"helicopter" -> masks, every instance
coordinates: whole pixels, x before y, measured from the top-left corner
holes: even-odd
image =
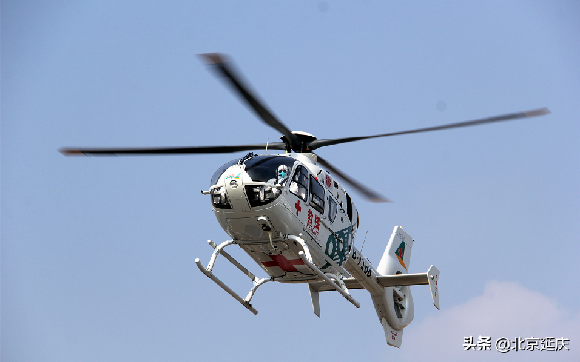
[[[350,290],[365,289],[369,292],[388,345],[401,347],[403,331],[414,319],[414,307],[410,285],[429,285],[434,306],[439,309],[439,271],[433,264],[425,273],[408,273],[414,240],[401,226],[395,226],[377,268],[353,245],[359,226],[360,218],[352,199],[341,182],[351,187],[372,202],[385,202],[389,200],[346,174],[313,151],[321,147],[369,139],[473,126],[539,116],[551,113],[547,108],[543,108],[462,122],[369,136],[320,139],[306,132],[292,131],[270,111],[245,82],[225,55],[217,53],[200,54],[214,72],[244,101],[260,120],[281,134],[281,142],[261,144],[189,147],[141,148],[63,148],[58,151],[67,156],[113,156],[136,155],[216,154],[264,150],[285,151],[279,154],[256,154],[252,152],[224,164],[212,176],[209,189],[200,192],[210,197],[212,208],[220,225],[231,238],[219,244],[207,240],[213,251],[208,264],[204,266],[198,257],[195,262],[199,270],[255,315],[259,312],[250,303],[258,288],[268,282],[307,284],[314,313],[320,318],[319,292],[336,291],[358,309],[361,304],[350,295]],[[220,254],[251,280],[252,286],[246,297],[242,297],[214,274],[213,269]],[[259,278],[224,250],[231,245],[237,245],[252,258],[268,277]]]

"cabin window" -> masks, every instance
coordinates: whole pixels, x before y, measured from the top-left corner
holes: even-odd
[[[329,195],[328,199],[329,205],[329,219],[332,223],[335,220],[337,212],[337,204],[335,200],[331,197]]]
[[[311,206],[320,213],[323,214],[324,212],[325,194],[323,186],[319,184],[317,180],[311,174],[310,178],[311,186],[310,192],[311,190]]]
[[[307,201],[308,195],[308,187],[309,177],[308,179],[309,174],[307,169],[300,165],[297,166],[289,188],[290,192],[294,194],[304,201]]]
[[[348,193],[346,193],[347,214],[350,221],[352,224],[352,211],[353,213],[352,203],[351,199]]]

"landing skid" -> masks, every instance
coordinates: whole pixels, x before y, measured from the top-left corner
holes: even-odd
[[[270,281],[283,281],[284,279],[275,277],[263,278],[260,279],[250,272],[229,254],[223,250],[225,247],[237,243],[233,240],[229,240],[218,245],[208,239],[209,245],[215,249],[206,268],[203,266],[199,258],[195,258],[195,262],[200,270],[208,277],[255,315],[259,312],[252,306],[250,302],[258,287]],[[235,292],[212,273],[217,257],[220,253],[224,257],[252,280],[253,285],[245,299]],[[292,235],[288,235],[288,238],[296,241],[303,247],[303,251],[299,251],[299,256],[307,267],[316,275],[320,278],[322,283],[326,282],[331,288],[337,291],[359,309],[361,305],[350,295],[348,289],[345,284],[339,276],[321,271],[313,262],[309,249],[307,245],[302,238]],[[318,291],[310,287],[311,300],[316,314],[320,317],[320,309],[318,299]]]
[[[258,278],[249,271],[230,255],[223,250],[225,247],[236,243],[232,240],[226,241],[220,244],[219,246],[210,240],[208,240],[209,245],[213,247],[214,251],[207,267],[204,267],[201,263],[199,257],[194,260],[200,270],[209,278],[217,284],[256,316],[259,312],[252,306],[250,302],[258,287],[269,281],[273,281],[275,278]],[[212,272],[218,254],[222,255],[235,266],[252,280],[253,286],[246,297],[245,299],[240,296],[215,276]]]
[[[328,275],[324,273],[319,269],[310,261],[306,257],[305,252],[299,252],[300,257],[308,268],[310,269],[326,282],[329,285],[341,294],[345,298],[351,303],[358,308],[360,308],[360,303],[355,300],[349,293],[348,290],[344,284],[339,278],[332,274]],[[311,296],[314,310],[316,314],[320,317],[320,309],[318,300],[318,296],[316,293],[316,297],[312,297],[313,292],[318,293],[314,291],[310,288]],[[336,283],[333,282],[330,277],[334,278],[338,282]]]

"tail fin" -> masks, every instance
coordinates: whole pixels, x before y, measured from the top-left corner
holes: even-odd
[[[414,241],[411,236],[406,233],[401,226],[395,226],[387,246],[376,270],[382,275],[407,274],[410,262],[411,254]]]

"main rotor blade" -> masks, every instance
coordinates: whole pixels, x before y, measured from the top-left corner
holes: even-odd
[[[191,154],[215,154],[232,153],[241,151],[258,150],[264,149],[285,150],[285,144],[282,142],[277,142],[273,143],[248,145],[230,146],[212,146],[190,147],[175,147],[153,148],[95,148],[91,149],[63,148],[58,151],[65,156],[113,156],[136,155],[168,155]]]
[[[318,155],[316,155],[319,163],[333,173],[341,178],[346,182],[352,186],[358,191],[364,195],[369,201],[378,202],[392,202],[386,198],[355,180],[343,172],[339,170],[334,166],[324,159]]]
[[[522,118],[533,117],[548,114],[551,112],[546,107],[538,109],[502,115],[486,118],[462,122],[448,124],[411,130],[367,136],[359,137],[349,137],[334,139],[329,139],[315,140],[307,146],[312,150],[325,146],[351,142],[374,138],[394,136],[400,135],[435,131],[448,129],[466,127],[497,122],[508,121]]]
[[[225,55],[217,53],[208,53],[204,54],[200,54],[213,69],[221,76],[227,80],[227,82],[252,109],[258,115],[261,120],[285,136],[294,151],[300,152],[301,148],[301,142],[280,120],[276,118],[254,94],[250,91],[250,87],[244,84],[241,76],[237,75],[230,63]]]

